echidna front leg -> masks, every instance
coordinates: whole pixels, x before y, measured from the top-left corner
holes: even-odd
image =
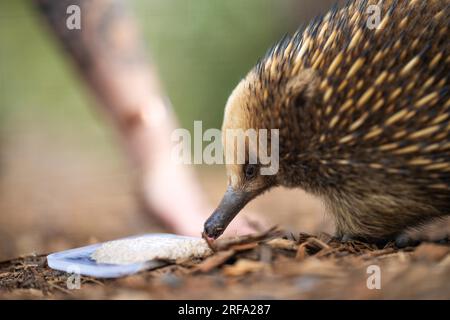
[[[396,235],[377,237],[363,229],[362,227],[353,221],[350,216],[336,216],[335,222],[336,228],[335,237],[344,243],[354,241],[358,241],[375,244],[378,246],[383,246],[389,242],[393,241],[397,241],[397,237],[399,239],[399,243],[405,245],[403,246],[408,246],[411,242],[410,238],[400,237]]]
[[[357,223],[353,219],[350,214],[334,213],[335,226],[336,230],[334,236],[342,242],[348,242],[357,240],[360,241],[372,242],[367,238],[362,235],[360,228],[356,227]]]
[[[349,233],[344,233],[341,231],[337,231],[335,237],[344,243],[354,241],[360,241],[377,244],[378,245],[384,245],[391,241],[395,242],[396,247],[403,248],[413,246],[417,246],[422,240],[414,238],[405,232],[403,232],[394,237],[383,238],[377,239],[379,238],[371,238],[359,236]]]

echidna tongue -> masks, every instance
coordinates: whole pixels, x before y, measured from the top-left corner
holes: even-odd
[[[239,191],[235,191],[229,186],[221,201],[217,209],[213,213],[207,220],[204,225],[204,231],[207,236],[216,239],[224,232],[226,228],[233,219],[239,212],[253,197],[251,193]]]

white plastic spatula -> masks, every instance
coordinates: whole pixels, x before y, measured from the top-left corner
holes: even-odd
[[[145,234],[147,235],[134,236],[108,242],[96,244],[51,254],[46,257],[50,268],[70,273],[77,273],[84,275],[102,278],[114,278],[132,274],[144,270],[152,269],[160,267],[168,263],[167,261],[192,257],[203,257],[209,255],[211,252],[205,241],[199,238],[180,236],[169,234]]]

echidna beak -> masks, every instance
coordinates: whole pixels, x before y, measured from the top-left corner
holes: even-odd
[[[204,225],[204,231],[207,236],[215,239],[219,237],[225,230],[229,224],[233,219],[240,211],[253,197],[252,193],[248,192],[240,191],[235,191],[229,186],[221,201],[218,207],[207,220]]]

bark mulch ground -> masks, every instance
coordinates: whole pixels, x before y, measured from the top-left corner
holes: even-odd
[[[204,259],[173,261],[161,268],[118,279],[98,279],[82,276],[80,289],[70,290],[67,284],[73,282],[74,276],[48,268],[45,255],[27,256],[0,263],[0,298],[7,299],[23,298],[40,299],[280,299],[395,299],[399,298],[426,299],[450,299],[450,242],[447,238],[438,243],[424,242],[416,246],[398,249],[393,242],[382,246],[356,241],[343,243],[328,235],[288,234],[275,229],[264,232],[242,237],[221,239],[210,244],[215,253]],[[381,289],[368,289],[375,284],[372,276],[379,269],[381,277]]]

